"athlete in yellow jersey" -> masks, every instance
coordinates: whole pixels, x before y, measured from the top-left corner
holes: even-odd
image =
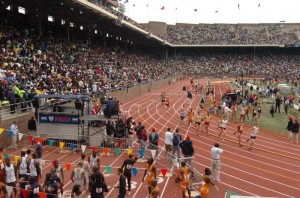
[[[155,179],[153,179],[151,183],[151,187],[152,189],[150,198],[158,198],[160,194],[160,190],[158,186],[157,185],[157,180]]]
[[[148,188],[149,196],[151,195],[151,183],[153,179],[156,179],[156,167],[154,166],[154,162],[153,158],[149,158],[146,167],[142,181],[143,183],[146,176],[146,179]]]
[[[185,192],[187,189],[189,197],[189,198],[191,197],[190,186],[190,177],[194,177],[194,172],[191,170],[189,168],[186,164],[185,162],[181,162],[180,176],[181,184],[182,193],[182,197],[185,198]]]
[[[208,111],[207,114],[204,118],[205,121],[204,124],[206,131],[207,135],[209,135],[208,129],[209,123],[211,119],[210,113]]]

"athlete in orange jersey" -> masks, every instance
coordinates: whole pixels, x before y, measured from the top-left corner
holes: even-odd
[[[190,126],[191,125],[193,121],[193,117],[194,113],[192,108],[190,108],[190,112],[189,110],[187,117],[188,117],[188,126]]]
[[[187,189],[189,197],[189,198],[191,197],[190,186],[190,177],[193,177],[194,176],[194,172],[188,168],[188,167],[185,162],[181,162],[180,177],[181,183],[182,197],[185,198],[185,192]]]
[[[208,198],[210,185],[210,179],[209,177],[205,177],[204,180],[204,184],[200,189],[201,198]]]
[[[241,136],[243,132],[244,128],[244,123],[240,121],[240,122],[237,123],[236,128],[236,132],[232,133],[235,135],[237,135],[240,148],[241,146],[242,148],[241,140]]]
[[[151,183],[153,179],[156,179],[156,167],[154,166],[154,162],[153,158],[149,158],[146,167],[142,181],[143,183],[146,176],[146,179],[148,188],[149,196],[151,195],[151,191],[152,191],[151,187]]]
[[[155,179],[153,179],[151,183],[151,187],[152,189],[150,198],[158,198],[160,194],[160,190],[158,186],[157,185],[157,180]]]

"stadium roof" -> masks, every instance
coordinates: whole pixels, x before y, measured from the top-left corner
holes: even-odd
[[[139,28],[124,20],[121,21],[121,23],[117,23],[117,16],[96,5],[91,3],[86,0],[24,0],[20,1],[12,0],[2,0],[1,10],[2,10],[10,6],[14,9],[18,9],[19,6],[25,8],[27,13],[34,13],[43,19],[47,20],[48,16],[52,16],[55,20],[59,20],[63,19],[67,22],[72,22],[77,27],[81,26],[96,29],[105,33],[108,33],[116,37],[121,37],[125,39],[139,43],[145,44],[151,46],[160,46],[165,43],[160,39],[153,35],[149,35],[149,33],[143,29]]]

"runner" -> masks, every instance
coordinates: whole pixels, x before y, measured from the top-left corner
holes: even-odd
[[[151,186],[152,190],[151,193],[151,197],[149,198],[159,198],[160,192],[160,190],[158,186],[157,185],[157,181],[155,178],[153,181],[152,179]]]
[[[191,125],[193,121],[193,117],[194,113],[192,108],[190,108],[190,111],[189,111],[187,116],[188,120],[188,126],[190,126]]]
[[[80,185],[82,187],[86,186],[86,182],[85,171],[83,169],[83,163],[81,162],[79,162],[76,168],[72,171],[71,176],[71,181],[74,183],[73,186],[78,185]]]
[[[16,184],[17,174],[16,170],[17,170],[13,164],[12,165],[9,158],[8,158],[4,161],[6,162],[5,171],[5,181],[7,186],[13,187],[13,191],[14,191],[16,197],[17,193]]]
[[[242,105],[240,111],[240,121],[246,122],[245,121],[245,115],[246,111],[245,110],[244,105]]]
[[[93,153],[88,159],[88,161],[90,165],[90,169],[93,170],[93,166],[94,168],[95,166],[99,168],[100,170],[100,160],[98,156],[97,155],[97,151],[93,151]]]
[[[128,195],[130,195],[131,185],[131,179],[132,175],[131,171],[133,166],[136,162],[138,158],[137,157],[133,157],[133,155],[131,154],[129,154],[129,158],[124,160],[122,167],[121,165],[122,171],[124,175],[127,179],[128,189]]]
[[[169,103],[170,105],[169,101],[169,97],[167,95],[165,103],[165,110],[169,108]]]
[[[161,95],[161,102],[162,108],[164,106],[165,102],[166,96],[165,92],[162,92]]]
[[[211,118],[210,114],[208,111],[207,114],[204,118],[204,122],[205,120],[204,124],[207,135],[208,137],[209,135],[208,129]]]
[[[255,126],[254,125],[251,131],[251,137],[247,139],[247,142],[251,141],[250,142],[250,144],[248,150],[252,150],[252,148],[255,143],[255,142],[257,135],[258,131],[259,133],[258,123],[256,123]]]
[[[237,104],[234,104],[232,107],[232,113],[231,111],[232,119],[232,120],[236,120],[237,106]]]
[[[244,123],[242,122],[238,122],[236,126],[236,132],[232,133],[235,135],[237,135],[238,139],[239,146],[242,147],[241,140],[241,136],[243,132],[244,128]]]
[[[156,179],[156,167],[154,166],[154,162],[153,158],[149,158],[146,167],[142,181],[143,183],[146,176],[146,178],[148,189],[149,196],[148,194],[149,198],[151,194],[151,183],[153,179]]]
[[[224,141],[223,142],[225,141],[226,131],[225,131],[228,124],[228,120],[227,120],[225,115],[223,115],[222,118],[220,125],[220,131],[218,135],[218,138],[220,138]],[[223,136],[223,137],[220,136],[224,135]]]
[[[186,113],[184,109],[184,104],[183,107],[180,113],[180,122],[184,124],[184,121],[186,117]]]
[[[186,191],[188,191],[189,198],[191,198],[190,185],[190,177],[193,178],[194,176],[194,172],[188,168],[188,167],[185,162],[181,162],[180,175],[181,184],[182,196],[184,198],[186,197],[185,194]]]
[[[63,169],[59,164],[58,160],[56,160],[52,163],[54,164],[54,169],[55,167],[56,172],[55,172],[57,177],[60,178],[61,182],[64,183],[64,174]],[[62,196],[63,194],[63,185],[60,186],[60,192]]]
[[[194,119],[195,123],[196,133],[197,137],[199,135],[198,132],[200,131],[200,127],[202,119],[201,114],[200,116],[201,112],[199,110],[197,114],[196,113]]]
[[[39,162],[36,160],[37,156],[37,154],[35,153],[32,154],[32,159],[30,160],[29,165],[30,176],[34,178],[35,178],[35,179],[38,184],[40,177],[41,179],[41,175],[40,162]]]

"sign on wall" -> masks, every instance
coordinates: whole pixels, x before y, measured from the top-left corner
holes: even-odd
[[[71,115],[57,114],[39,113],[39,122],[41,123],[45,123],[62,124],[78,124],[79,120],[79,119],[78,115]]]

